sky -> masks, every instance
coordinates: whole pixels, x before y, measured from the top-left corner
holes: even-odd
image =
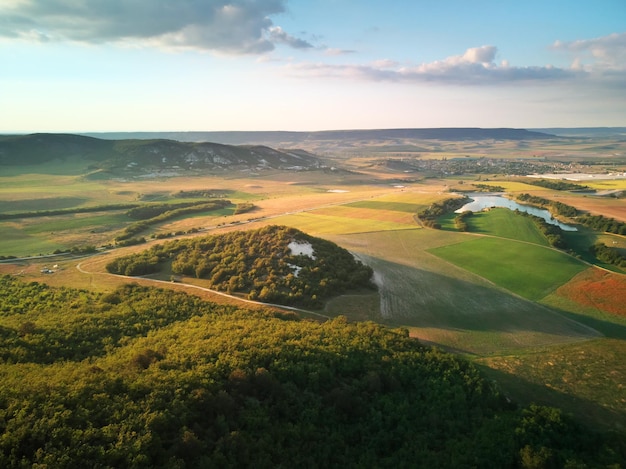
[[[279,130],[304,131],[348,129],[458,127],[504,127],[527,128],[626,126],[626,0],[133,0],[0,0],[0,133],[57,132]]]

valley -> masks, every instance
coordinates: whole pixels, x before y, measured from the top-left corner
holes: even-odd
[[[131,278],[111,275],[106,270],[106,263],[166,242],[278,225],[291,227],[340,245],[373,269],[378,292],[356,291],[332,298],[305,317],[315,318],[345,316],[351,321],[373,321],[392,328],[403,328],[419,342],[451,351],[477,364],[517,402],[558,406],[594,427],[615,430],[626,429],[626,374],[620,358],[626,350],[626,270],[591,257],[587,249],[598,241],[625,254],[625,235],[596,231],[580,226],[576,234],[565,235],[569,248],[554,250],[532,221],[504,208],[476,213],[468,219],[469,231],[455,229],[452,213],[438,217],[441,229],[425,228],[416,214],[437,202],[492,187],[512,198],[525,193],[570,205],[579,210],[612,218],[618,223],[626,223],[626,180],[608,176],[626,169],[626,145],[619,138],[603,137],[603,141],[569,138],[447,140],[398,135],[393,142],[362,135],[347,148],[347,141],[327,135],[323,138],[297,141],[303,148],[281,149],[275,164],[265,156],[248,154],[231,163],[213,163],[201,168],[181,153],[176,165],[163,161],[166,148],[183,148],[177,143],[155,148],[159,141],[114,144],[114,160],[101,150],[111,143],[97,143],[93,159],[80,158],[80,150],[63,159],[62,153],[25,164],[1,165],[0,187],[0,273],[59,287],[68,286],[106,293],[124,284],[136,283],[187,292],[220,303],[239,305],[239,298],[211,292],[206,280],[189,275],[154,274]],[[123,247],[116,239],[137,221],[128,216],[131,207],[181,206],[195,203],[199,211],[174,213],[141,226],[135,236],[143,241]],[[588,187],[583,191],[556,190],[534,185],[527,174],[577,170],[595,175],[578,183]],[[202,204],[213,200],[222,201],[219,207],[209,208]],[[119,148],[132,148],[135,153],[122,157]],[[592,149],[611,145],[611,153]],[[584,358],[572,361],[568,353]]]

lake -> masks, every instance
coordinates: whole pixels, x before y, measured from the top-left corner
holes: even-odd
[[[548,210],[543,209],[532,206],[520,204],[499,194],[487,195],[482,194],[467,194],[473,200],[454,212],[461,213],[465,211],[471,211],[476,212],[493,207],[500,207],[507,208],[511,210],[518,210],[544,219],[547,223],[559,226],[563,231],[577,231],[577,228],[560,222],[554,219]]]

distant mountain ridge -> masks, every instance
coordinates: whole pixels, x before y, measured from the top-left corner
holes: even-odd
[[[506,128],[401,128],[399,129],[337,130],[303,132],[293,131],[208,131],[172,132],[134,132],[86,133],[81,135],[91,136],[105,139],[146,139],[163,138],[186,142],[213,142],[232,145],[251,144],[281,144],[287,142],[292,143],[331,140],[391,140],[402,139],[425,140],[444,140],[448,141],[463,140],[532,140],[554,138],[554,136],[546,133],[524,129]]]
[[[144,170],[173,168],[186,169],[213,169],[230,167],[283,169],[295,167],[309,168],[320,166],[320,161],[313,155],[301,150],[281,151],[264,146],[244,145],[237,146],[206,142],[202,143],[183,142],[165,139],[140,140],[136,139],[110,140],[72,134],[40,134],[0,136],[0,165],[14,165],[39,164],[57,160],[78,159],[93,162],[96,167],[109,170],[120,169]]]

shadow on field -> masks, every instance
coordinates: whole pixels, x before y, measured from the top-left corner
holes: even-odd
[[[608,338],[610,338],[626,340],[626,325],[616,322],[611,321],[609,312],[605,314],[610,318],[606,320],[583,314],[566,311],[558,309],[554,309],[560,314],[574,321],[581,323],[598,331]],[[616,317],[616,321],[620,320]]]
[[[595,402],[550,388],[543,384],[534,383],[519,376],[494,369],[479,363],[474,363],[488,378],[494,380],[507,397],[519,405],[526,406],[530,404],[535,404],[558,407],[578,421],[598,430],[615,430],[624,431],[626,427],[626,411],[615,411],[604,407]]]
[[[364,261],[375,270],[381,298],[381,315],[383,320],[406,326],[439,331],[431,339],[444,345],[469,352],[492,352],[496,349],[542,345],[582,340],[602,335],[592,324],[583,323],[570,315],[560,314],[547,307],[514,295],[479,278],[473,279],[470,273],[464,279],[399,264],[374,257],[362,256]]]

